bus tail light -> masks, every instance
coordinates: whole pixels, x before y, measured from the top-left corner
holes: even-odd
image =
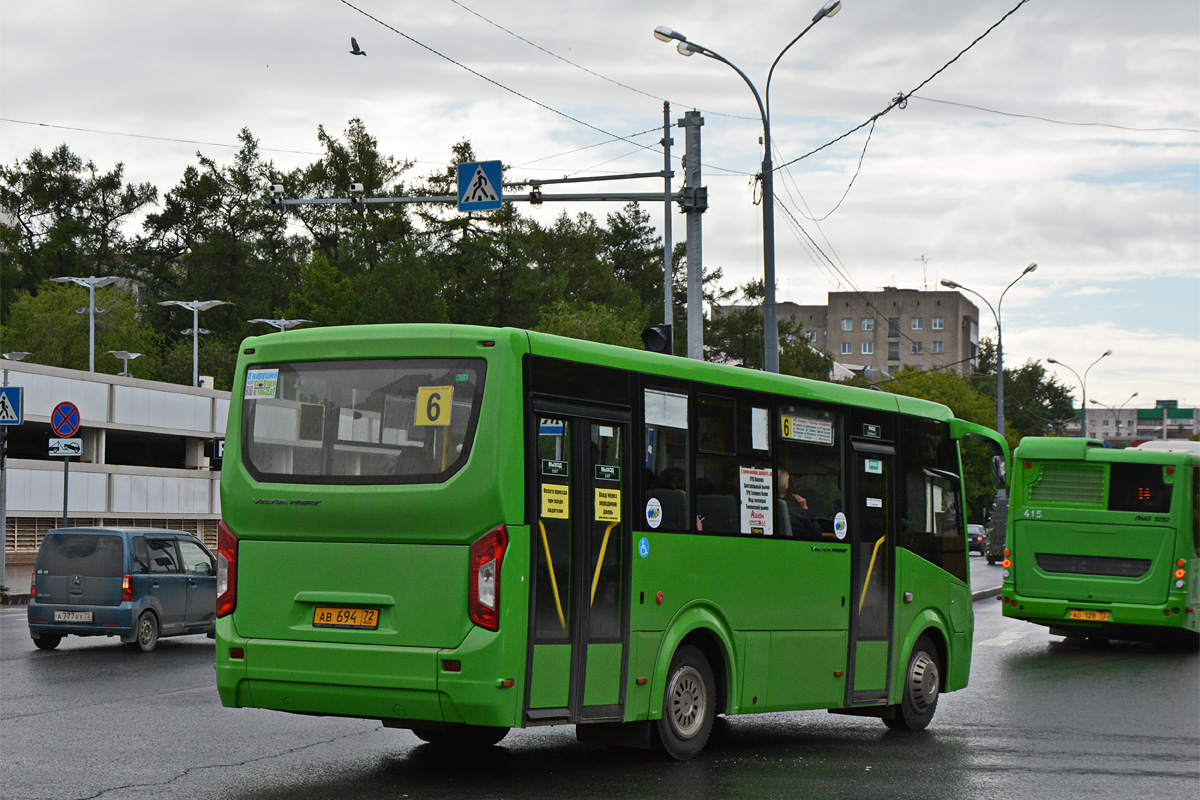
[[[122,593],[121,597],[122,601],[133,601],[133,594],[132,575],[130,574],[123,575],[122,588]]]
[[[499,627],[499,594],[501,567],[504,553],[508,543],[508,538],[505,526],[501,525],[494,528],[471,545],[469,556],[468,604],[469,616],[473,623],[489,630],[497,631]]]
[[[237,560],[238,540],[222,519],[218,527],[217,581],[216,616],[220,618],[231,614],[236,607],[237,593]]]

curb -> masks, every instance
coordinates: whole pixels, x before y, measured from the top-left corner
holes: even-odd
[[[972,593],[972,603],[992,597],[998,597],[1002,591],[1002,586],[996,586],[998,587],[977,591]]]
[[[0,605],[25,605],[29,603],[31,595],[27,593],[22,594],[16,593],[0,592]]]

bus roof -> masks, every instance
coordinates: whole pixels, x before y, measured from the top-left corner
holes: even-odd
[[[1106,448],[1102,441],[1070,437],[1024,437],[1014,452],[1014,459],[1071,460],[1080,461],[1146,463],[1173,465],[1200,464],[1200,453],[1191,452],[1128,448],[1124,449]]]
[[[914,415],[940,421],[952,420],[953,414],[946,405],[901,395],[791,376],[766,373],[759,370],[707,362],[520,329],[432,323],[424,324],[355,325],[303,328],[251,337],[242,342],[243,351],[253,350],[260,360],[304,361],[343,358],[377,358],[395,355],[390,343],[399,340],[445,341],[450,340],[494,340],[505,349],[525,350],[536,355],[592,363],[688,380],[696,380],[749,390],[799,395],[805,398]]]

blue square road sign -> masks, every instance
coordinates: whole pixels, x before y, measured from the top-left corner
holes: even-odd
[[[463,211],[484,211],[497,210],[502,207],[502,164],[499,160],[461,164],[457,166],[458,210]]]
[[[0,425],[19,425],[23,423],[23,387],[11,386],[7,387],[0,387]]]

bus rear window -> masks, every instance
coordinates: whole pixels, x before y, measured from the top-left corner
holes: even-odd
[[[1148,464],[1115,463],[1111,465],[1109,496],[1109,511],[1129,511],[1147,513],[1170,513],[1172,485],[1166,483],[1163,478],[1163,469],[1162,465]]]
[[[257,365],[247,368],[242,423],[243,463],[257,480],[279,482],[351,484],[423,483],[444,481],[465,463],[474,437],[487,364],[481,359],[395,359],[334,362],[304,362]]]

